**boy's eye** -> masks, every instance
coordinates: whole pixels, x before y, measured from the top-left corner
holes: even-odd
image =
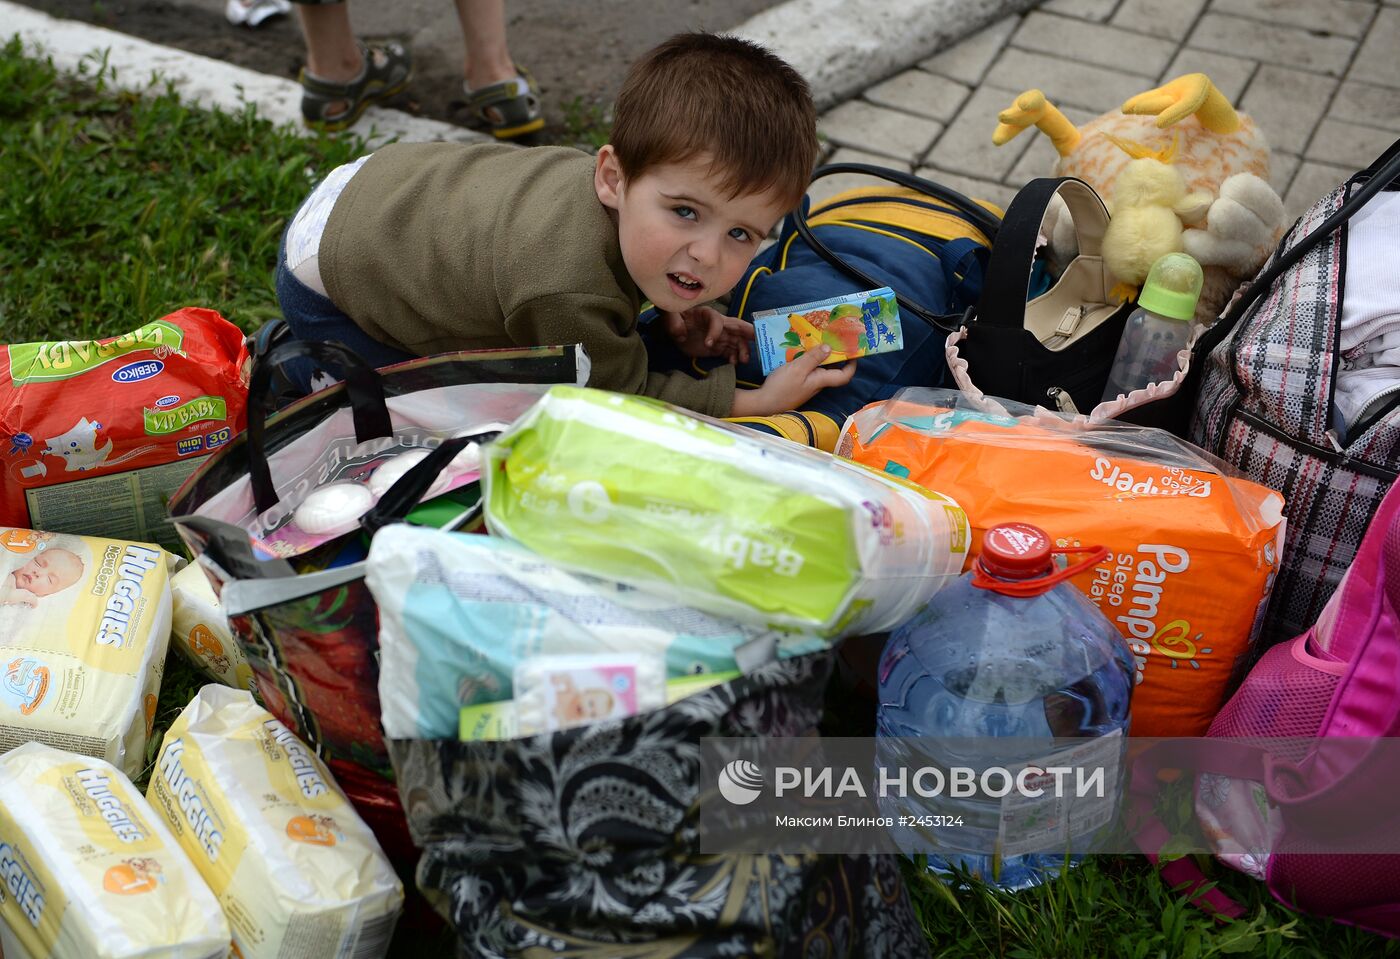
[[[697,218],[695,210],[687,206],[678,206],[673,208],[673,211],[679,216],[686,219],[695,219]]]
[[[733,238],[741,242],[747,242],[750,238],[749,232],[745,229],[736,227],[730,231],[729,235]]]

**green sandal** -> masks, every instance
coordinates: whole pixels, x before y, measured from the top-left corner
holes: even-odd
[[[488,128],[497,139],[511,139],[538,131],[545,126],[538,89],[532,75],[517,64],[518,77],[473,90],[463,86],[468,98],[466,108],[477,124]]]
[[[369,45],[360,44],[365,67],[358,79],[342,84],[331,83],[311,75],[303,68],[299,76],[303,91],[301,109],[305,126],[330,132],[343,130],[355,124],[368,106],[403,92],[412,76],[412,58],[408,48],[396,41],[385,41]]]

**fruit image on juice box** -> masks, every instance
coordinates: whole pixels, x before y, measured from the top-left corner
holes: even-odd
[[[756,340],[764,374],[770,374],[779,367],[823,343],[833,351],[823,365],[840,363],[852,358],[901,350],[903,344],[895,293],[887,287],[783,308],[756,312],[753,317]]]

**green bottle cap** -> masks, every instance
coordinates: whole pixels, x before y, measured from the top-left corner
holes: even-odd
[[[1152,266],[1138,298],[1139,307],[1168,318],[1187,321],[1193,318],[1203,283],[1202,269],[1197,261],[1186,253],[1174,252],[1163,255]]]

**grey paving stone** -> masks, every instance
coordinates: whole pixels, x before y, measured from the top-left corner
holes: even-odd
[[[1049,0],[1042,5],[1041,9],[1057,14],[1102,22],[1110,18],[1119,4],[1119,0]]]
[[[1337,76],[1345,72],[1357,42],[1351,38],[1315,36],[1304,30],[1248,19],[1207,12],[1198,22],[1188,41],[1190,46],[1258,60],[1267,63],[1286,64],[1293,68]]]
[[[827,199],[837,193],[853,188],[879,185],[887,181],[858,174],[836,174],[819,179],[808,191],[814,205]],[[865,163],[910,172],[911,165],[883,156],[849,148],[838,148],[826,162],[830,163],[847,162]]]
[[[1018,140],[1034,136],[1034,140],[1008,175],[1004,178],[1004,182],[1018,189],[1031,179],[1054,175],[1059,156],[1049,138],[1035,130],[1027,130],[1018,136]],[[1099,115],[1072,107],[1061,107],[1062,111],[1073,124],[1080,126]]]
[[[976,34],[922,62],[919,66],[930,72],[974,85],[981,80],[996,56],[1002,49],[1020,21],[1019,16],[1009,16],[1000,20]]]
[[[1349,168],[1304,161],[1295,175],[1284,201],[1285,211],[1285,223],[1290,224],[1322,196],[1350,178],[1355,171]]]
[[[1328,112],[1330,118],[1377,127],[1400,133],[1400,92],[1393,88],[1378,86],[1348,80],[1343,82]]]
[[[1227,14],[1259,20],[1269,23],[1342,36],[1359,37],[1363,35],[1376,11],[1376,3],[1353,0],[1212,0],[1211,9],[1213,13]]]
[[[830,141],[839,145],[888,156],[912,164],[921,158],[944,128],[936,121],[881,107],[858,100],[851,100],[838,106],[819,119],[818,128]]]
[[[1355,169],[1363,169],[1384,152],[1395,140],[1395,134],[1381,129],[1338,121],[1328,118],[1318,125],[1316,132],[1304,155],[1307,160],[1334,164]]]
[[[1170,3],[1163,3],[1159,0],[1123,0],[1110,22],[1115,26],[1173,40],[1185,39],[1208,0],[1176,0]]]
[[[1206,73],[1217,88],[1234,104],[1238,103],[1258,65],[1257,61],[1184,46],[1160,78],[1165,81],[1187,74],[1199,72]]]
[[[1286,196],[1290,185],[1301,163],[1301,157],[1292,154],[1277,152],[1273,152],[1270,157],[1270,184],[1281,197]]]
[[[1003,184],[966,176],[925,165],[916,171],[919,176],[955,190],[973,199],[989,201],[1001,207],[1003,212],[1015,194],[1015,190]]]
[[[970,87],[951,79],[913,68],[865,91],[862,97],[874,104],[945,122],[953,118],[971,91]]]
[[[922,163],[952,172],[983,179],[1000,181],[1007,175],[1028,145],[1028,138],[1024,133],[1003,147],[992,144],[992,135],[997,123],[996,116],[1014,101],[1015,93],[984,86],[975,90],[955,119],[946,128]]]
[[[1333,94],[1340,84],[1336,79],[1264,63],[1258,70],[1239,106],[1252,117],[1262,130],[1273,149],[1302,155],[1315,127],[1326,111]]]
[[[1009,47],[994,63],[985,81],[989,85],[1018,92],[1039,87],[1056,106],[1072,105],[1096,112],[1104,112],[1121,106],[1123,101],[1154,84],[1142,76]]]
[[[1347,78],[1393,87],[1400,87],[1400,28],[1400,9],[1386,7],[1379,12],[1358,53]]]
[[[1151,78],[1158,76],[1171,60],[1176,50],[1176,42],[1114,27],[1032,10],[1025,18],[1010,41],[1012,46],[1058,57],[1067,57],[1082,63],[1091,63],[1128,73],[1135,73]]]

